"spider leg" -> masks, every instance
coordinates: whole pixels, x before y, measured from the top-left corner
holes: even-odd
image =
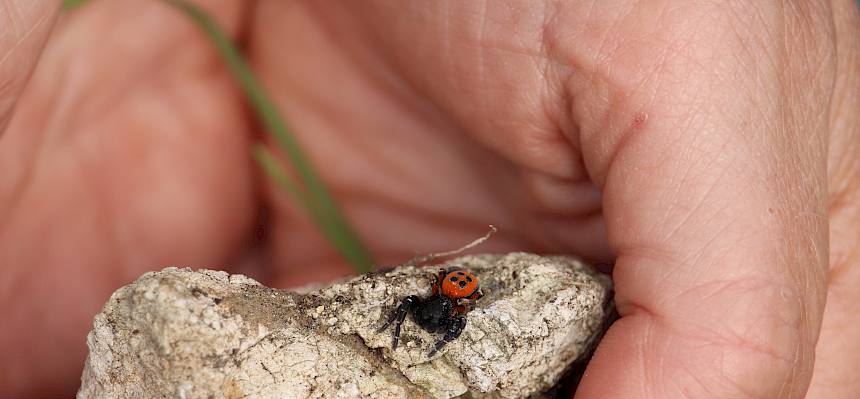
[[[460,314],[463,314],[474,309],[477,300],[481,299],[483,295],[480,289],[479,289],[467,297],[458,299],[456,302],[455,311]]]
[[[393,334],[392,350],[396,349],[398,344],[401,326],[404,321],[407,314],[417,305],[419,298],[413,295],[405,298],[391,315],[385,324],[378,329],[376,333],[379,333],[386,329],[390,324],[396,320],[394,335]]]
[[[434,354],[448,343],[459,337],[466,325],[466,318],[462,316],[458,316],[451,319],[446,333],[444,337],[436,343],[434,348],[428,355],[428,357],[432,357]]]
[[[432,296],[439,295],[443,281],[448,272],[445,268],[438,269],[436,274],[431,277]]]
[[[457,300],[455,308],[455,312],[459,314],[463,314],[474,309],[475,304],[475,300],[467,298],[461,298]]]
[[[431,284],[431,288],[432,292],[430,293],[434,296],[436,295],[440,292],[441,286],[441,279],[437,274],[428,275],[429,279],[430,277]]]

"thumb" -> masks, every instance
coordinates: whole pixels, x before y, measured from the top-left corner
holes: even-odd
[[[60,7],[60,1],[54,0],[0,0],[0,136],[8,123],[13,108],[35,66],[44,44],[51,31],[58,11]]]
[[[580,129],[576,138],[581,143],[587,168],[603,190],[608,241],[618,255],[614,275],[620,317],[601,342],[579,388],[576,398],[675,398],[686,397],[803,398],[810,379],[824,302],[827,238],[825,169],[826,89],[832,77],[832,55],[825,50],[802,48],[816,42],[798,33],[784,33],[786,37],[754,32],[738,32],[739,26],[762,26],[749,12],[732,12],[731,18],[750,19],[726,24],[709,18],[707,35],[651,37],[643,32],[643,41],[604,43],[623,59],[606,59],[604,78],[572,84],[572,98],[598,99],[595,103],[573,107]],[[637,21],[625,26],[661,26],[664,32],[703,32],[690,24],[695,18],[674,19],[667,13],[658,21]],[[794,56],[813,53],[821,63],[815,68],[798,68]],[[787,13],[778,26],[800,26],[799,18]],[[656,58],[655,54],[684,54]]]

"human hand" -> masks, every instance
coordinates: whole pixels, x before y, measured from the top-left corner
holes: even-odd
[[[602,342],[580,388],[581,397],[801,397],[816,367],[811,397],[851,396],[860,390],[851,373],[856,369],[860,330],[852,307],[860,295],[849,290],[860,278],[852,244],[858,241],[857,154],[857,14],[851,1],[798,3],[789,9],[746,2],[734,5],[631,1],[557,3],[401,2],[258,2],[210,1],[210,10],[247,44],[249,56],[379,262],[390,264],[420,253],[456,247],[496,223],[502,232],[482,250],[527,250],[571,253],[605,261],[618,254],[614,274],[620,318]],[[0,385],[18,394],[75,387],[91,317],[110,292],[145,271],[171,265],[210,267],[235,264],[279,286],[346,273],[345,267],[295,206],[256,175],[246,153],[256,131],[209,46],[182,17],[156,2],[97,1],[68,17],[55,32],[0,142],[0,261],[3,271]],[[35,11],[19,19],[20,43],[0,50],[0,87],[11,87],[0,101],[0,118],[13,114],[2,107],[23,80],[50,23],[49,3],[27,2]],[[256,249],[252,232],[259,223],[269,235]],[[831,293],[824,309],[829,247]],[[264,218],[256,212],[262,202],[270,209]],[[827,238],[827,208],[834,234]],[[819,333],[818,360],[811,359]],[[5,0],[15,8],[26,2]]]

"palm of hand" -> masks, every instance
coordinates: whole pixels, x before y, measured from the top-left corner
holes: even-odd
[[[686,57],[689,43],[671,39],[690,26],[696,7],[678,10],[678,16],[642,13],[650,8],[609,4],[598,7],[523,8],[440,3],[426,4],[259,2],[253,10],[233,0],[211,8],[234,33],[240,31],[253,64],[380,264],[392,264],[415,253],[455,247],[481,234],[490,222],[503,230],[484,250],[530,250],[573,253],[601,261],[611,258],[610,241],[624,267],[615,273],[623,322],[610,335],[594,371],[616,368],[620,398],[643,379],[672,395],[663,378],[689,386],[672,371],[651,380],[637,373],[667,359],[697,370],[715,366],[716,358],[759,343],[729,339],[764,315],[734,307],[733,301],[751,290],[749,284],[781,271],[777,266],[733,280],[713,279],[704,265],[717,258],[732,264],[752,256],[743,249],[736,259],[715,245],[702,244],[713,233],[689,226],[717,223],[728,193],[701,171],[692,169],[687,176],[669,173],[676,158],[688,158],[695,147],[706,159],[720,140],[698,140],[672,133],[651,134],[653,154],[643,154],[637,131],[706,130],[720,138],[724,131],[695,117],[720,104],[720,94],[692,106],[672,99],[688,95],[676,82],[701,90],[717,82],[688,74],[672,57]],[[235,267],[283,287],[344,274],[348,270],[295,206],[259,174],[247,156],[250,143],[261,136],[206,41],[184,20],[159,4],[99,1],[69,18],[54,36],[0,144],[0,190],[0,264],[16,265],[2,287],[3,303],[33,301],[37,310],[2,305],[13,326],[38,326],[37,330],[16,327],[0,336],[4,348],[21,341],[54,341],[53,346],[13,348],[17,369],[27,372],[10,378],[18,392],[33,392],[38,383],[64,375],[55,388],[66,389],[78,377],[83,337],[91,317],[109,292],[143,272],[164,266]],[[702,317],[690,316],[691,328],[654,322],[644,309],[675,315],[691,311],[683,306],[663,307],[670,298],[702,307]],[[718,243],[760,240],[743,221],[731,220],[716,230],[729,237]],[[726,175],[743,175],[727,165],[741,160],[768,171],[772,165],[729,153],[727,162],[716,157],[708,167],[727,169]],[[682,256],[702,281],[666,276]],[[696,206],[661,189],[675,184],[699,197]],[[621,369],[617,360],[641,344],[641,363]],[[733,374],[725,377],[737,384],[724,389],[771,389]],[[716,330],[705,320],[716,311],[738,329]],[[786,306],[781,318],[817,317]],[[262,225],[268,234],[264,244],[255,243],[253,230]],[[641,292],[659,285],[661,277],[671,288],[659,294]],[[652,273],[649,262],[666,263],[666,271]],[[755,365],[763,358],[755,349],[745,360]],[[659,204],[673,201],[685,218]],[[693,385],[712,390],[715,383],[706,379]],[[659,244],[681,240],[694,248]],[[725,117],[728,131],[742,121]],[[815,259],[815,254],[799,251],[799,259]],[[670,341],[685,351],[665,351]],[[603,212],[610,216],[608,241]],[[772,350],[780,356],[789,343]],[[774,278],[777,288],[791,285]]]
[[[84,335],[93,314],[111,291],[146,271],[169,265],[233,267],[268,278],[271,285],[295,285],[348,273],[348,269],[291,201],[261,176],[249,159],[250,143],[260,136],[210,45],[189,23],[160,5],[131,2],[98,2],[68,17],[54,35],[3,138],[0,159],[8,161],[3,175],[1,264],[22,265],[12,272],[2,295],[20,302],[32,301],[51,319],[37,331],[21,328],[3,336],[5,342],[55,342],[40,349],[20,348],[17,367],[29,375],[12,378],[21,386],[66,375],[57,388],[78,377]],[[400,262],[418,253],[451,248],[482,234],[488,224],[518,227],[494,240],[487,250],[560,248],[553,237],[533,234],[544,228],[535,217],[550,219],[520,191],[517,170],[471,140],[426,101],[397,82],[387,82],[370,66],[348,58],[337,38],[324,37],[325,21],[306,20],[297,10],[262,11],[259,23],[249,28],[251,60],[293,124],[301,140],[381,264]],[[597,194],[571,214],[584,213],[583,234],[599,226]],[[216,10],[228,25],[237,26],[241,10],[236,4]],[[12,313],[12,325],[32,325],[36,316],[31,308]],[[262,248],[254,241],[253,231],[260,222],[270,235]],[[269,205],[268,215],[258,216],[260,202]],[[298,22],[284,33],[283,18]],[[294,36],[294,42],[269,39]],[[314,265],[314,272],[303,271],[305,265]]]

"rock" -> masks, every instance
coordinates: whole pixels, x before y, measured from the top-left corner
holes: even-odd
[[[587,354],[610,314],[610,280],[571,258],[516,254],[467,256],[447,262],[440,267],[462,267],[478,275],[485,295],[467,316],[467,325],[462,335],[430,358],[427,354],[442,334],[430,334],[406,318],[397,350],[391,351],[392,328],[376,333],[404,296],[430,294],[429,276],[436,268],[403,267],[362,276],[305,294],[270,289],[247,277],[214,271],[170,268],[144,275],[135,282],[116,291],[97,316],[88,338],[89,352],[77,398],[130,398],[153,397],[203,398],[425,398],[450,398],[469,392],[475,397],[521,398],[537,394],[553,386],[573,361]]]

